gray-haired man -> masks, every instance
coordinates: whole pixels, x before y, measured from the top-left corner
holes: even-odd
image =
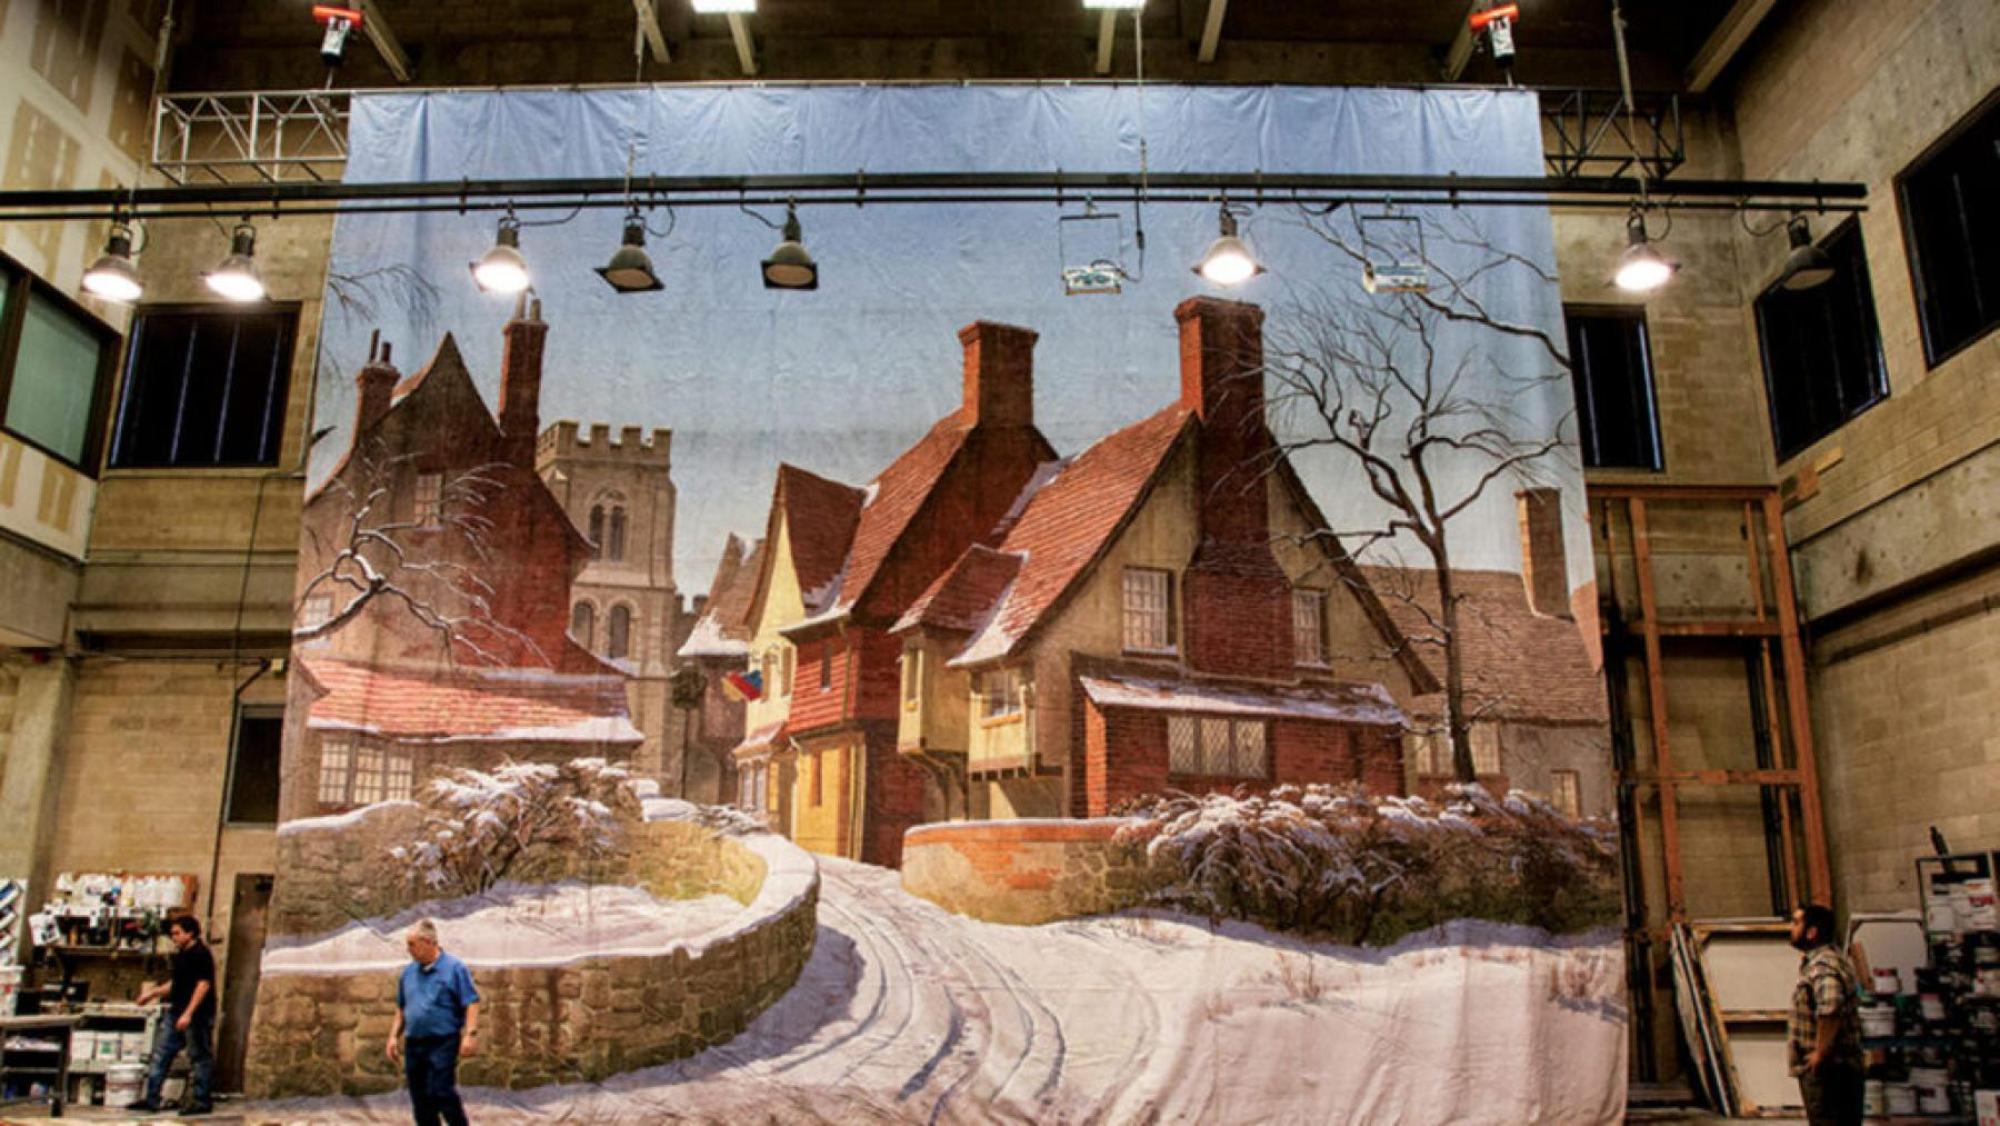
[[[435,1126],[442,1121],[453,1126],[466,1126],[467,1117],[455,1085],[458,1059],[477,1054],[479,996],[469,972],[462,962],[441,949],[435,924],[427,919],[415,924],[406,934],[406,946],[413,961],[404,968],[397,987],[397,1012],[386,1050],[390,1059],[403,1061],[415,1120],[418,1126]]]

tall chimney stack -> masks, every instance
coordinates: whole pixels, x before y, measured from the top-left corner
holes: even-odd
[[[390,362],[391,345],[383,343],[377,351],[376,338],[371,338],[369,361],[358,374],[357,381],[359,391],[355,422],[355,440],[387,413],[391,405],[394,387],[400,380],[400,373]]]
[[[978,320],[958,332],[964,351],[964,398],[961,414],[968,425],[995,427],[1026,426],[1033,424],[1033,348],[1039,335],[1030,329]]]
[[[503,436],[503,455],[506,460],[530,472],[534,472],[536,443],[539,429],[539,399],[547,325],[541,318],[541,302],[538,298],[530,302],[524,293],[518,300],[514,316],[505,327],[502,359],[500,428]]]
[[[1517,492],[1522,548],[1522,578],[1530,607],[1537,615],[1567,618],[1574,616],[1570,600],[1562,518],[1560,490],[1542,487],[1525,489]]]
[[[1268,509],[1272,441],[1264,419],[1261,308],[1248,304],[1201,297],[1184,301],[1174,312],[1179,325],[1182,384],[1181,404],[1199,418],[1195,484],[1199,541],[1184,577],[1185,656],[1189,667],[1204,674],[1288,680],[1293,674],[1290,580],[1271,551]]]

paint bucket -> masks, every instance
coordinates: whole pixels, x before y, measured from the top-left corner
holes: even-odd
[[[1864,1117],[1880,1117],[1886,1113],[1886,1094],[1884,1081],[1877,1079],[1869,1079],[1864,1082]]]
[[[1859,1009],[1860,1026],[1861,1036],[1868,1038],[1882,1038],[1893,1037],[1896,1032],[1896,1015],[1893,1006],[1879,1004],[1864,1006]]]
[[[139,1100],[142,1096],[146,1068],[138,1064],[113,1064],[106,1070],[104,1105],[111,1107],[124,1107]]]
[[[23,970],[19,965],[0,965],[0,1017],[13,1016],[16,1010],[16,1002]]]
[[[1942,1023],[1947,1019],[1942,995],[1934,992],[1922,994],[1920,1000],[1920,1009],[1923,1020],[1928,1023]]]
[[[1893,967],[1876,967],[1871,970],[1872,983],[1871,992],[1877,996],[1888,996],[1900,992],[1901,981],[1899,971]]]
[[[1918,1088],[1918,1112],[1927,1115],[1947,1115],[1951,1112],[1952,1104],[1948,1086]]]

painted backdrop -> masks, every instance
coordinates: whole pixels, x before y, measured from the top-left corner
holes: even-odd
[[[821,280],[810,293],[762,288],[781,212],[673,205],[640,191],[659,292],[619,296],[592,273],[619,243],[619,212],[521,213],[530,294],[482,295],[466,270],[494,240],[493,214],[343,215],[331,258],[290,683],[279,876],[251,1053],[255,1094],[315,1100],[313,1114],[394,1118],[397,1073],[382,1055],[404,927],[430,916],[481,985],[487,1034],[463,1073],[488,1106],[620,1120],[733,1119],[1608,1121],[1622,1113],[1625,1024],[1603,691],[1595,668],[1590,564],[1548,215],[1539,209],[1299,208],[1274,198],[1229,201],[1268,272],[1225,294],[1188,270],[1215,234],[1217,203],[1111,207],[1029,205],[807,206],[800,216]],[[1092,170],[1152,170],[1539,175],[1536,103],[1516,92],[1023,86],[688,89],[380,95],[355,102],[351,180],[813,172]],[[1123,292],[1065,298],[1062,267],[1114,262]]]

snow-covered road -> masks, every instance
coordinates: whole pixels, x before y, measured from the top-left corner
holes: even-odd
[[[823,857],[818,944],[798,984],[739,1038],[691,1059],[590,1085],[467,1093],[476,1122],[549,1118],[598,1123],[822,1121],[993,1122],[1614,1122],[1623,1110],[1625,1037],[1620,954],[1614,935],[1552,944],[1538,932],[1482,923],[1458,924],[1382,951],[1300,944],[1248,927],[1211,928],[1178,918],[1131,915],[1027,928],[987,924],[952,915],[902,891],[895,872]],[[272,1105],[273,1121],[407,1121],[399,1096]]]

